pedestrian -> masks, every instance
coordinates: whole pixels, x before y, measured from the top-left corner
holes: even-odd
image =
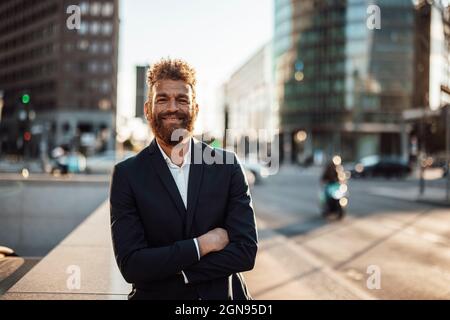
[[[214,148],[193,138],[194,125],[199,109],[196,99],[196,85],[195,70],[185,61],[177,59],[162,59],[151,67],[148,73],[149,96],[144,108],[146,118],[155,137],[148,147],[135,156],[116,165],[113,173],[110,192],[111,226],[113,246],[117,263],[125,280],[133,285],[128,299],[168,299],[172,300],[223,299],[251,299],[244,279],[240,272],[251,270],[254,266],[257,249],[257,234],[254,211],[248,185],[241,166],[234,153]],[[219,159],[231,159],[231,161],[209,163],[202,157],[211,153]]]
[[[324,170],[321,177],[321,182],[326,185],[326,184],[338,182],[339,180],[338,175],[337,168],[333,161],[329,161],[324,168]]]

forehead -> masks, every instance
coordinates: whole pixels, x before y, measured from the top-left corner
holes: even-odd
[[[192,90],[191,86],[184,81],[182,80],[173,80],[167,79],[169,80],[160,80],[156,82],[153,89],[154,95],[165,93],[164,94],[172,95],[185,94],[190,95],[192,94]]]

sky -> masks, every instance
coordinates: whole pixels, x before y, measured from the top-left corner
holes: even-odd
[[[273,0],[167,0],[163,1],[151,0],[120,0],[119,64],[118,85],[118,117],[133,117],[135,108],[135,66],[150,64],[163,57],[182,58],[194,66],[197,72],[197,94],[200,111],[197,127],[207,130],[209,126],[214,125],[214,118],[211,114],[215,106],[215,95],[220,85],[262,46],[271,39],[273,32]]]

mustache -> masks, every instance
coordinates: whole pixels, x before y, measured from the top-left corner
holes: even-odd
[[[184,112],[180,111],[176,111],[174,112],[165,112],[161,113],[158,115],[158,119],[162,119],[162,118],[174,116],[180,118],[185,119],[189,116]]]
[[[155,136],[158,137],[166,143],[173,146],[178,144],[184,137],[180,137],[181,140],[177,141],[172,141],[172,135],[174,131],[180,129],[184,129],[188,131],[186,132],[192,133],[194,129],[194,122],[197,114],[192,114],[189,112],[184,112],[180,110],[174,111],[162,111],[159,113],[151,116],[149,120],[152,131]],[[181,123],[169,125],[164,125],[164,117],[176,117],[180,119]]]

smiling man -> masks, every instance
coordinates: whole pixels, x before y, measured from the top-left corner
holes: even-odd
[[[116,259],[120,270],[125,280],[134,286],[129,299],[162,299],[179,300],[202,299],[251,299],[241,272],[251,270],[254,266],[257,249],[257,235],[254,212],[248,185],[241,166],[234,154],[220,149],[214,149],[192,137],[194,125],[199,109],[196,99],[194,68],[182,60],[163,59],[151,67],[148,74],[149,93],[144,112],[156,139],[137,155],[116,165],[113,174],[110,193],[112,239]],[[232,161],[205,161],[204,155],[211,155],[216,159]]]

